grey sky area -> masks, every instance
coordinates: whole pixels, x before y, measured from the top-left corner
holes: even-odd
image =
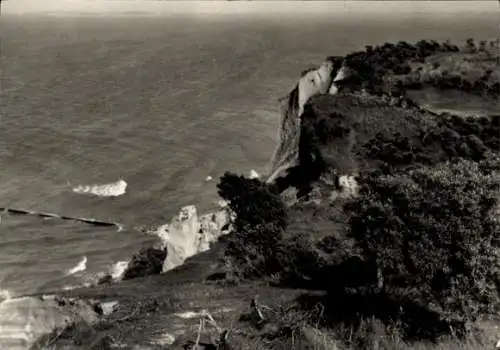
[[[155,15],[160,14],[179,14],[183,13],[200,14],[263,14],[284,12],[297,13],[329,13],[343,15],[351,12],[371,14],[384,13],[390,13],[394,14],[411,12],[422,13],[430,12],[448,14],[466,12],[499,11],[498,1],[491,0],[487,1],[352,1],[348,0],[334,1],[288,1],[285,6],[282,1],[268,1],[264,0],[244,1],[171,1],[129,0],[120,1],[106,0],[52,0],[48,1],[34,0],[8,0],[2,2],[2,14],[42,13],[59,14],[87,14],[118,15],[132,12]]]

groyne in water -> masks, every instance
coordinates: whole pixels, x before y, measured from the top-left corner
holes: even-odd
[[[28,215],[37,216],[41,218],[51,218],[63,220],[73,221],[80,222],[96,226],[105,226],[109,227],[113,226],[118,228],[119,231],[125,228],[125,225],[115,222],[100,220],[92,218],[77,217],[66,215],[60,215],[53,213],[31,210],[16,208],[4,207],[0,207],[0,215],[2,212],[4,213],[16,215]],[[206,209],[207,214],[211,214],[216,211],[220,210],[222,206],[221,204],[217,204]],[[137,226],[139,227],[130,227],[133,229],[144,233],[144,227]]]
[[[100,220],[90,218],[76,217],[64,215],[60,215],[52,213],[42,212],[30,210],[14,208],[4,207],[0,207],[0,211],[11,214],[18,215],[27,215],[38,216],[44,218],[53,218],[63,220],[67,220],[81,222],[97,226],[114,226],[119,229],[123,229],[123,225],[119,223]]]

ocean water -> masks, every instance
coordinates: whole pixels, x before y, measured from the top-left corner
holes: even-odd
[[[299,13],[255,15],[180,15],[60,16],[6,14],[0,18],[0,30],[2,38],[0,108],[0,206],[94,218],[124,224],[124,229],[94,227],[88,224],[2,213],[0,217],[0,289],[15,295],[37,291],[45,291],[81,284],[116,261],[127,259],[141,247],[153,244],[155,240],[140,233],[136,227],[165,224],[183,205],[196,204],[201,212],[210,208],[217,199],[216,181],[227,170],[248,174],[251,169],[264,173],[277,142],[277,129],[280,117],[277,100],[292,89],[303,69],[320,64],[328,55],[342,55],[370,44],[380,44],[387,41],[431,39],[461,42],[469,37],[489,39],[498,36],[498,13],[485,6],[483,11],[464,12],[458,17],[430,9],[416,14],[410,9],[393,14],[380,3],[376,16],[343,8],[303,16]],[[66,273],[87,256],[87,269],[71,275]],[[212,176],[214,180],[206,183],[206,176]]]

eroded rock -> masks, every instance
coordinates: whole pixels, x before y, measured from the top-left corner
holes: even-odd
[[[99,310],[95,305],[87,301],[51,296],[44,296],[42,297],[23,297],[6,300],[0,304],[0,349],[19,350],[30,349],[38,339],[55,331],[59,330],[63,330],[74,324],[82,322],[90,325],[96,323],[100,315]]]
[[[252,169],[249,174],[249,178],[252,179],[256,179],[260,178],[260,174],[256,172],[256,171]]]
[[[227,233],[223,229],[228,223],[230,218],[227,210],[223,209],[210,213],[198,216],[196,206],[187,206],[182,208],[180,212],[172,221],[168,226],[164,226],[160,238],[162,239],[163,245],[167,250],[167,255],[163,265],[163,272],[170,270],[183,264],[185,259],[194,255],[209,250],[211,243],[216,241],[221,235]]]
[[[338,198],[354,198],[358,196],[359,186],[354,176],[347,175],[343,175],[338,178],[338,185],[339,189],[332,191],[330,199],[334,200]]]

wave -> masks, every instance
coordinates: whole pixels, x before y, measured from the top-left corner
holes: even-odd
[[[126,270],[130,262],[129,260],[125,261],[118,261],[114,263],[108,267],[106,272],[92,273],[86,274],[82,276],[82,283],[74,285],[65,285],[62,290],[69,290],[81,287],[86,287],[95,286],[101,283],[106,280],[112,282],[116,282],[121,281]],[[72,275],[86,270],[87,257],[84,257],[75,267],[71,269],[67,272],[66,276]]]
[[[60,290],[67,291],[80,288],[85,287],[85,288],[94,286],[97,284],[93,281],[91,282],[84,282],[80,284],[70,285],[64,285]]]
[[[126,193],[127,186],[128,186],[127,182],[122,179],[112,183],[104,184],[84,185],[80,185],[74,188],[73,187],[73,192],[81,194],[90,194],[101,197],[113,197],[120,196]]]
[[[66,275],[71,275],[75,274],[79,272],[85,271],[87,267],[87,258],[85,255],[78,264],[74,267],[67,271]]]
[[[12,298],[13,297],[9,290],[4,289],[0,289],[0,303],[6,300],[8,300]]]

